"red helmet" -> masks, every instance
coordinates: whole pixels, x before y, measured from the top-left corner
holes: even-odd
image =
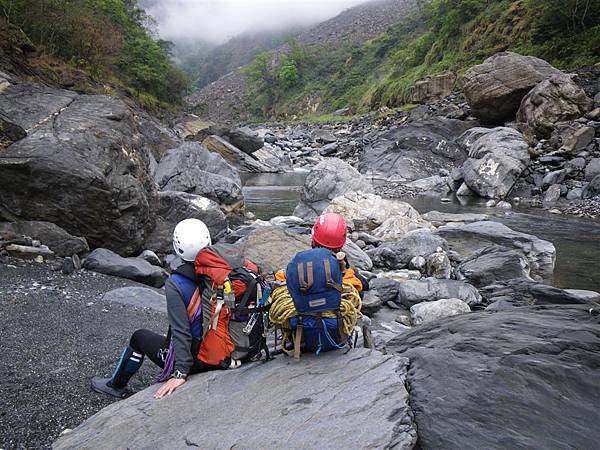
[[[337,213],[325,213],[318,217],[312,229],[313,245],[324,247],[333,250],[339,250],[344,246],[346,239],[347,227],[343,217]]]

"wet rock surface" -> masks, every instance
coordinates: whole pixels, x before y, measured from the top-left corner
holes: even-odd
[[[341,448],[373,448],[392,447],[410,450],[416,442],[416,430],[413,424],[404,381],[408,360],[365,349],[358,349],[344,355],[337,351],[318,355],[304,355],[298,363],[281,355],[271,362],[244,365],[238,370],[212,372],[195,375],[174,395],[157,402],[152,396],[157,388],[152,387],[118,404],[103,410],[54,444],[54,449],[68,449],[89,446],[96,448],[144,447],[177,448],[192,446],[212,448],[227,448],[242,446],[247,448],[316,447]],[[231,407],[223,398],[241,390],[245,393],[237,398],[237,410],[250,412],[261,417],[270,416],[270,426],[257,433],[255,420],[231,420]],[[357,377],[369,378],[369,383],[356,390]],[[147,428],[163,430],[161,433],[146,433]],[[198,426],[198,417],[202,418],[204,426]],[[309,445],[305,439],[307,435],[311,436]],[[177,427],[172,427],[173,420],[177,421]]]
[[[506,311],[468,314],[424,325],[387,343],[387,351],[411,358],[408,382],[419,435],[419,443],[424,448],[467,448],[471,449],[593,447],[600,438],[596,423],[600,418],[596,405],[600,399],[600,383],[595,375],[600,364],[600,332],[597,319],[591,319],[586,307],[577,306],[547,307],[537,306]]]

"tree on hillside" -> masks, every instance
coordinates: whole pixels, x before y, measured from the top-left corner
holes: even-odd
[[[101,79],[119,78],[126,87],[131,87],[138,95],[145,94],[166,102],[175,102],[180,100],[186,88],[186,79],[171,63],[170,46],[167,42],[154,39],[148,28],[152,22],[145,12],[138,7],[137,0],[0,0],[0,16],[10,24],[19,27],[36,45],[42,52],[64,60],[68,64],[87,70],[94,76]]]

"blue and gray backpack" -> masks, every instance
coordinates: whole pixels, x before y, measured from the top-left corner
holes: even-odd
[[[331,251],[323,248],[317,248],[298,253],[287,266],[286,274],[287,288],[291,296],[298,315],[289,319],[294,343],[294,358],[298,359],[301,351],[318,353],[343,348],[347,345],[348,339],[341,331],[341,319],[340,308],[342,292],[342,282],[343,276],[339,261]]]

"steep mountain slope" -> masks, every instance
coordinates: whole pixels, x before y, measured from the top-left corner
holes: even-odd
[[[302,27],[291,27],[284,30],[244,33],[231,39],[225,43],[212,48],[202,48],[196,52],[197,42],[190,45],[194,50],[181,52],[176,44],[177,55],[181,60],[180,66],[189,76],[193,81],[193,88],[200,89],[237,68],[251,62],[259,53],[279,47],[302,32]]]
[[[170,106],[180,102],[187,85],[184,74],[171,63],[170,52],[170,43],[157,39],[147,27],[148,17],[135,0],[89,0],[74,2],[66,0],[0,0],[0,69],[43,82],[85,92],[112,94],[116,92],[136,99],[146,107]]]
[[[348,108],[352,111],[369,111],[383,106],[396,107],[416,101],[412,88],[416,82],[424,77],[450,71],[454,73],[441,80],[451,90],[455,79],[460,79],[465,70],[498,52],[507,50],[540,57],[565,70],[598,63],[600,51],[600,2],[591,0],[552,0],[542,3],[535,0],[432,0],[416,2],[416,8],[402,8],[403,14],[398,14],[400,2],[388,10],[391,2],[373,2],[354,9],[301,35],[294,46],[285,48],[287,56],[260,55],[243,73],[235,73],[191,97],[192,103],[199,106],[198,111],[212,117],[227,117],[230,110],[237,110],[233,117],[248,119],[253,117],[267,119],[327,114],[341,108]],[[383,16],[394,11],[385,21],[379,21]]]
[[[308,48],[316,48],[334,52],[342,48],[347,48],[361,44],[385,31],[389,26],[398,22],[412,10],[415,4],[415,0],[376,0],[348,9],[337,16],[310,29],[298,36],[297,41],[301,46]],[[217,121],[226,122],[247,120],[254,116],[256,107],[252,98],[248,98],[251,93],[247,76],[243,70],[237,69],[189,96],[188,101],[194,108],[197,113]],[[276,50],[276,55],[289,50],[289,45],[285,44]]]

